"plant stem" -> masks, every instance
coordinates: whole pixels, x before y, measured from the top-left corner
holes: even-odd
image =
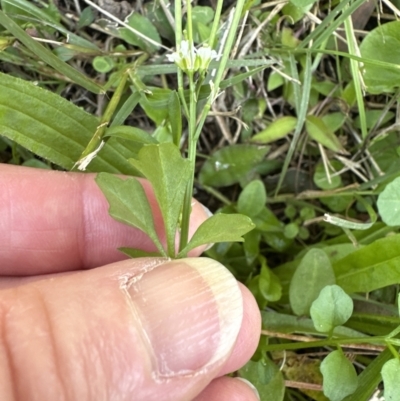
[[[189,124],[188,147],[188,159],[190,163],[190,170],[191,172],[186,191],[183,206],[179,252],[187,245],[189,237],[189,228],[193,190],[194,180],[197,140],[195,139],[196,123],[197,112],[196,108],[197,102],[195,91],[196,89],[193,77],[193,73],[189,73],[189,80],[190,101],[189,108]]]

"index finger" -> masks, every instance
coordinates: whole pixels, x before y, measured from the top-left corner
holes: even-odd
[[[118,222],[111,218],[108,213],[108,204],[104,196],[94,181],[95,174],[72,173],[13,166],[0,164],[0,275],[33,275],[91,268],[114,262],[126,258],[116,247],[130,247],[150,251],[157,251],[151,240],[141,231]],[[143,179],[142,183],[152,208],[156,230],[163,243],[165,239],[162,217],[150,185]],[[194,201],[190,229],[192,233],[208,217],[200,203]]]

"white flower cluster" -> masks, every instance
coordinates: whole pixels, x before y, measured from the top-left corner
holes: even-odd
[[[198,49],[195,48],[193,44],[186,40],[183,40],[180,45],[178,51],[166,56],[169,61],[174,63],[183,71],[187,73],[192,73],[198,71],[202,72],[206,70],[212,60],[217,58],[217,53],[214,49],[213,51],[207,44]]]

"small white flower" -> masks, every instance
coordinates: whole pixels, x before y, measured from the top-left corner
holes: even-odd
[[[181,69],[186,72],[195,72],[194,64],[195,66],[196,54],[197,50],[194,47],[192,43],[190,44],[188,40],[183,40],[180,45],[177,51],[171,54],[166,56],[169,61],[173,62]]]
[[[217,58],[217,56],[218,56],[216,51],[211,49],[208,45],[204,45],[204,46],[197,50],[196,61],[198,61],[200,65],[199,68],[201,70],[207,70],[207,69],[209,65],[212,60]]]
[[[189,72],[192,73],[198,71],[206,71],[211,61],[212,60],[217,58],[217,54],[215,50],[213,50],[207,45],[202,46],[200,49],[196,49],[193,44],[186,40],[183,40],[180,45],[177,51],[173,53],[166,56],[169,61],[174,63],[181,69],[185,72]]]

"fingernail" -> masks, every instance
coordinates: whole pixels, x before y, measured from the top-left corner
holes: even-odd
[[[223,265],[211,259],[205,258],[189,258],[169,261],[131,280],[127,288],[136,316],[140,323],[144,341],[151,357],[153,374],[157,378],[192,375],[216,364],[221,364],[228,357],[240,330],[243,314],[242,296],[236,280]]]
[[[257,389],[251,382],[246,379],[240,377],[236,377],[236,379],[241,381],[245,383],[253,391],[256,396],[258,400],[260,400],[260,396]]]

